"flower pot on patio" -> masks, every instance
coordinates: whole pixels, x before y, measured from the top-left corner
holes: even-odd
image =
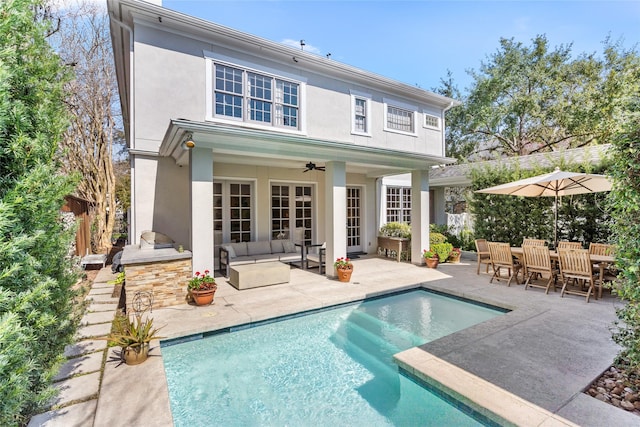
[[[437,267],[439,263],[439,259],[436,255],[436,257],[429,258],[425,258],[425,261],[428,268],[437,268]]]
[[[353,267],[351,266],[352,267],[338,268],[336,269],[338,276],[338,280],[341,282],[349,282],[353,271]]]
[[[128,365],[135,365],[143,363],[148,358],[149,348],[149,343],[144,343],[139,346],[133,347],[128,347],[122,348],[121,355],[123,361]]]
[[[210,290],[204,290],[200,291],[196,290],[191,290],[190,293],[193,300],[195,304],[199,306],[202,305],[208,305],[212,303],[214,299],[214,296],[216,289]]]
[[[459,263],[460,261],[461,256],[461,252],[460,248],[454,248],[451,252],[448,258],[448,262],[453,263]]]

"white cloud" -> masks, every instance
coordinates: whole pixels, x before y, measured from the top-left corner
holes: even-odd
[[[322,54],[321,50],[318,48],[305,42],[304,49],[304,51],[320,55]],[[300,40],[286,39],[280,42],[283,44],[296,48],[300,48]]]

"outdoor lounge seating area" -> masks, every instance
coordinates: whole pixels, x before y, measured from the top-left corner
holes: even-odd
[[[525,290],[531,287],[544,288],[547,295],[551,287],[555,291],[559,279],[561,287],[561,298],[566,294],[584,296],[587,303],[592,296],[598,299],[602,298],[604,283],[615,279],[615,271],[613,265],[615,261],[613,254],[615,249],[612,245],[600,243],[591,243],[588,249],[584,249],[580,242],[558,242],[558,250],[547,248],[545,240],[525,239],[521,247],[511,247],[508,243],[500,242],[488,242],[484,239],[477,239],[476,248],[482,248],[486,245],[489,253],[479,251],[477,255],[477,274],[479,274],[480,262],[492,267],[492,275],[489,284],[496,280],[506,280],[509,287],[514,280],[518,284],[524,283]],[[522,282],[518,281],[521,272]]]
[[[291,263],[301,261],[302,255],[299,249],[291,242],[287,240],[274,240],[270,241],[241,242],[222,245],[219,249],[220,270],[225,277],[229,277],[231,266],[278,261],[284,263]]]

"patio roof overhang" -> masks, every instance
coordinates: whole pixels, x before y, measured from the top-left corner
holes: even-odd
[[[171,121],[158,153],[164,157],[173,157],[178,165],[187,165],[189,161],[189,150],[184,143],[192,140],[197,148],[207,148],[213,150],[215,161],[230,163],[301,169],[309,161],[320,163],[335,161],[345,161],[348,173],[360,173],[372,178],[405,173],[415,170],[425,170],[437,165],[455,162],[455,159],[438,156],[413,153],[312,138],[301,135],[249,129],[236,126],[177,119]]]

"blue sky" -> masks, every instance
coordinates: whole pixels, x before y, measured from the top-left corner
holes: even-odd
[[[609,35],[614,40],[622,40],[625,47],[630,48],[640,41],[640,1],[390,1],[284,1],[272,0],[258,1],[164,0],[165,7],[214,22],[277,42],[290,43],[299,48],[299,39],[305,39],[305,50],[324,55],[331,52],[331,59],[426,89],[433,89],[450,69],[461,90],[472,82],[465,70],[479,68],[481,62],[498,49],[500,37],[513,38],[528,45],[537,34],[546,34],[552,48],[561,44],[573,44],[572,54],[602,52],[602,43]]]

